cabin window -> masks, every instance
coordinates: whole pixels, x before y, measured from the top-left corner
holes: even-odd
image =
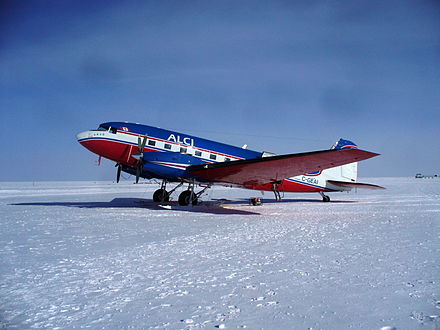
[[[202,156],[202,152],[197,150],[195,152],[195,156],[201,157]]]
[[[187,153],[187,148],[181,147],[180,148],[180,153]]]
[[[153,146],[157,145],[155,144],[157,143],[153,140],[148,140],[148,145]]]
[[[165,149],[169,149],[170,151],[171,147],[171,144],[165,144],[164,147]]]
[[[116,128],[112,127],[110,127],[109,130],[110,133],[116,134],[117,130]]]
[[[215,156],[217,155],[211,154],[210,155],[210,159],[215,160],[216,160],[217,157]]]
[[[227,162],[231,161],[231,159],[226,157],[225,160],[225,162]]]

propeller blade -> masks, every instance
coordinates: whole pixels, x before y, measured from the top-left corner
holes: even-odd
[[[139,180],[141,172],[141,168],[142,164],[139,164],[136,168],[136,185],[139,181]]]
[[[122,169],[122,165],[120,164],[118,164],[117,169],[117,175],[116,182],[119,183]]]
[[[147,140],[147,135],[145,135],[142,141],[140,136],[138,136],[138,148],[140,153],[143,153],[143,148],[144,150]]]
[[[140,136],[138,136],[138,145],[139,153],[133,154],[132,155],[133,158],[137,159],[136,176],[136,183],[138,183],[140,178],[143,165],[143,161],[142,154],[144,149],[147,142],[147,135],[145,135],[142,140]]]
[[[99,156],[98,161],[98,166],[100,166],[102,158],[102,156]]]

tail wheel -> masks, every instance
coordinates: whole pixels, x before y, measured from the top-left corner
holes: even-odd
[[[321,195],[323,202],[330,202],[330,197],[324,194],[323,191],[319,191],[320,196]]]
[[[183,191],[179,196],[179,200],[178,198],[179,205],[184,206],[186,206],[190,204],[190,203],[193,205],[197,205],[198,201],[197,196],[189,190],[185,190],[187,191]],[[192,195],[192,199],[191,201],[191,197]]]
[[[164,189],[159,189],[155,191],[153,195],[153,201],[156,202],[169,202],[170,198],[170,194]]]

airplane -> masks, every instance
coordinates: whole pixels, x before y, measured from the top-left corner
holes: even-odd
[[[248,189],[273,192],[277,201],[281,200],[281,193],[290,192],[314,192],[320,194],[324,202],[330,202],[330,197],[324,192],[348,191],[354,188],[384,189],[376,185],[357,182],[357,162],[380,155],[375,153],[359,149],[357,145],[348,140],[340,139],[330,149],[303,153],[276,155],[272,153],[249,150],[246,145],[238,147],[169,130],[135,123],[121,122],[107,122],[99,125],[97,129],[88,130],[77,134],[77,139],[80,144],[97,155],[116,162],[117,171],[116,182],[120,181],[121,171],[135,176],[135,183],[138,183],[140,178],[161,180],[161,187],[153,193],[153,202],[169,202],[172,193],[186,183],[189,187],[179,194],[178,201],[179,205],[186,206],[190,204],[196,205],[204,192],[215,184]],[[167,190],[167,183],[178,183],[173,189]],[[202,189],[196,193],[195,189],[198,186]]]

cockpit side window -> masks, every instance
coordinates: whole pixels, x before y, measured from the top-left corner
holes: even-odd
[[[109,132],[115,134],[117,133],[117,129],[113,127],[110,127]]]

